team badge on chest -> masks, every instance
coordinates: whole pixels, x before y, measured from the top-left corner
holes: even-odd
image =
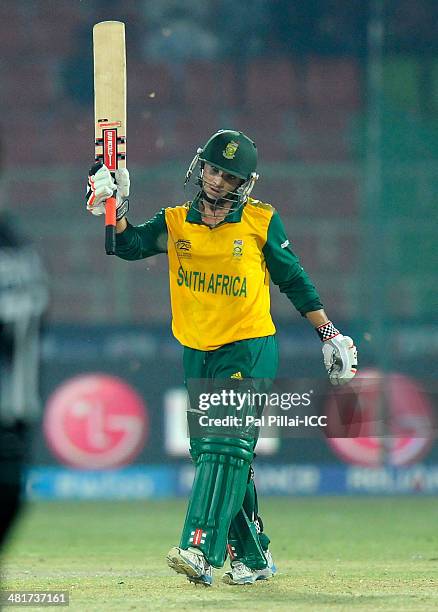
[[[243,240],[239,239],[235,239],[233,242],[233,258],[241,258],[243,254]]]

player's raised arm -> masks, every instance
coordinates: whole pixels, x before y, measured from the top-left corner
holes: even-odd
[[[145,258],[160,253],[167,252],[167,228],[164,208],[148,221],[140,225],[134,226],[130,224],[126,218],[129,208],[130,179],[128,170],[124,168],[116,170],[113,177],[106,166],[101,164],[95,164],[91,169],[88,177],[86,198],[87,210],[97,216],[105,214],[106,203],[109,194],[114,195],[116,202],[116,232],[115,255],[127,260],[133,260]]]

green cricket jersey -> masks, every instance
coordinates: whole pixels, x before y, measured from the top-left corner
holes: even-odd
[[[235,341],[272,335],[276,332],[270,313],[270,279],[284,292],[302,315],[323,307],[315,288],[291,248],[279,215],[272,206],[249,197],[246,204],[238,210],[229,213],[223,222],[212,228],[202,223],[201,214],[188,203],[163,209],[147,222],[137,226],[128,225],[127,229],[117,236],[116,254],[123,259],[136,260],[164,252],[168,253],[173,334],[185,346],[203,351],[212,350]]]

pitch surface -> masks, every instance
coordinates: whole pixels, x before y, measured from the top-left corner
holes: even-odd
[[[267,531],[272,539],[272,550],[279,572],[273,580],[244,587],[233,587],[220,583],[221,571],[216,570],[214,588],[207,589],[191,584],[168,568],[165,559],[168,549],[177,543],[185,508],[184,501],[124,502],[40,502],[29,506],[8,545],[3,563],[3,589],[65,589],[70,591],[70,610],[87,611],[166,610],[238,610],[351,611],[374,610],[438,610],[438,505],[435,498],[414,498],[349,498],[275,499],[262,500],[262,511]]]

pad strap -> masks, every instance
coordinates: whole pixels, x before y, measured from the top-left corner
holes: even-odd
[[[237,559],[242,562],[248,567],[255,570],[266,568],[267,563],[259,537],[256,524],[249,519],[243,507],[238,513],[231,523],[228,540],[227,550],[231,560]]]
[[[235,559],[241,561],[248,567],[252,569],[262,569],[266,567],[266,559],[263,552],[268,549],[270,540],[267,535],[263,533],[263,524],[261,519],[258,514],[258,509],[257,494],[253,476],[255,475],[252,467],[251,467],[242,508],[234,519],[232,520],[229,533],[227,548],[231,562]]]

